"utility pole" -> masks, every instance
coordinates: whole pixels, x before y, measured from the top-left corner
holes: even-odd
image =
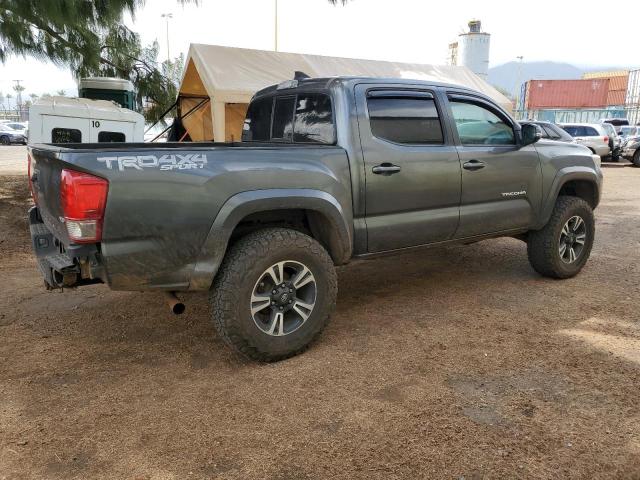
[[[515,101],[515,108],[516,118],[519,117],[519,108],[521,85],[520,85],[522,73],[523,60],[523,56],[518,56],[516,57],[519,61],[517,72],[516,83],[514,95]]]
[[[166,32],[167,52],[167,60],[168,64],[170,60],[169,37],[169,20],[173,18],[173,14],[171,13],[163,13],[162,15],[161,13],[161,18],[165,18],[166,22]]]
[[[274,19],[275,21],[274,30],[275,50],[277,53],[278,49],[278,0],[275,0],[275,4]]]

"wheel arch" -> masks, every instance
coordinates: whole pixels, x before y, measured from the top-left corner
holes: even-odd
[[[352,255],[353,238],[351,213],[341,206],[337,199],[328,193],[312,189],[270,189],[244,192],[235,195],[228,199],[218,213],[205,240],[193,272],[189,288],[193,290],[209,289],[211,284],[229,246],[238,238],[252,231],[275,226],[282,226],[302,231],[316,239],[327,249],[335,264],[345,264]]]
[[[554,180],[548,195],[543,205],[541,220],[539,227],[540,228],[546,224],[550,217],[557,199],[560,195],[575,196],[584,200],[594,209],[599,205],[600,197],[601,177],[592,169],[585,167],[569,167],[559,171]]]

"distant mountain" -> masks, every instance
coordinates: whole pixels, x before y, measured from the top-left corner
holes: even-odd
[[[571,64],[546,61],[539,62],[523,62],[520,66],[520,62],[509,62],[489,69],[488,76],[488,82],[493,85],[513,94],[516,87],[516,82],[519,85],[530,79],[580,79],[585,72],[599,70],[594,68],[582,69]],[[602,70],[609,70],[609,68],[602,68]]]

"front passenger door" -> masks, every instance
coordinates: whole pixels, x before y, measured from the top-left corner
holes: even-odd
[[[457,130],[459,155],[462,168],[462,189],[460,211],[460,223],[454,238],[463,238],[498,232],[529,228],[535,221],[541,203],[542,187],[542,176],[538,154],[534,145],[519,147],[513,122],[496,106],[481,98],[461,95],[449,95],[449,106]]]

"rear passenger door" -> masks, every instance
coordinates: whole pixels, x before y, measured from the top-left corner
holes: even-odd
[[[379,85],[356,85],[356,96],[361,144],[364,158],[366,187],[365,202],[368,248],[368,252],[377,252],[447,240],[453,236],[458,224],[460,193],[460,166],[457,152],[443,118],[436,91],[421,87]]]
[[[518,144],[513,122],[496,106],[482,98],[458,94],[450,94],[448,102],[459,142],[458,150],[462,169],[462,191],[460,209],[460,224],[454,237],[463,238],[505,231],[529,228],[534,222],[541,202],[542,178],[538,153],[534,145],[522,147]]]

